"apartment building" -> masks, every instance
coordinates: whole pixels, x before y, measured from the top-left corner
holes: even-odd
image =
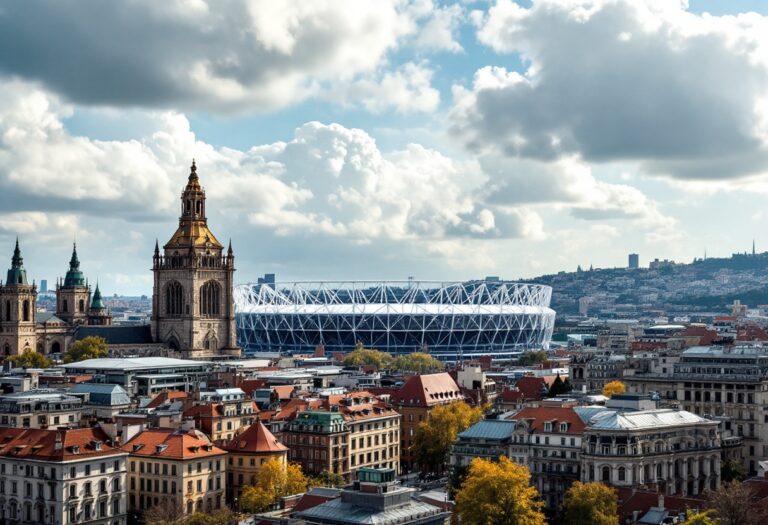
[[[201,432],[196,430],[150,429],[142,432],[123,445],[122,450],[128,453],[129,509],[136,514],[157,505],[171,505],[188,514],[195,512],[209,512],[224,506],[226,487],[226,451],[217,447]]]
[[[67,525],[73,524],[126,525],[126,477],[127,455],[104,432],[96,428],[53,430],[14,428],[0,428],[0,523]]]
[[[258,421],[221,446],[227,453],[227,502],[233,502],[239,498],[243,488],[247,485],[255,484],[260,470],[267,461],[276,459],[285,464],[287,463],[288,448],[279,441],[261,422]]]
[[[61,426],[74,426],[79,424],[81,418],[83,406],[82,398],[51,389],[40,389],[13,393],[0,396],[0,426],[5,427],[33,428],[40,429],[57,428]]]
[[[283,442],[289,447],[288,460],[300,464],[304,472],[314,476],[326,471],[343,475],[346,479],[350,479],[350,462],[349,451],[350,431],[344,418],[338,411],[314,410],[307,410],[296,414],[292,420],[288,422],[283,431]]]
[[[252,424],[257,416],[259,410],[254,401],[246,398],[244,391],[239,388],[228,388],[226,389],[218,389],[212,392],[196,392],[191,406],[188,406],[184,412],[184,417],[194,419],[196,428],[204,432],[215,442],[232,439],[237,431]]]
[[[723,432],[742,440],[741,456],[749,473],[756,473],[758,462],[768,457],[768,347],[756,346],[722,346],[694,347],[684,350],[670,374],[651,373],[639,374],[624,378],[628,391],[635,393],[658,393],[664,402],[673,407],[677,406],[692,413],[721,419]]]
[[[430,411],[436,407],[458,401],[463,401],[463,396],[459,387],[452,377],[447,373],[437,373],[435,374],[415,375],[408,378],[402,387],[391,395],[390,401],[394,408],[402,415],[401,426],[400,453],[401,465],[404,471],[412,471],[419,467],[416,463],[411,450],[418,426],[423,421],[428,417]]]

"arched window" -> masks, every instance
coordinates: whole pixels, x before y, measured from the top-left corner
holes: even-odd
[[[85,304],[83,299],[80,299],[78,304],[78,308],[79,312],[84,312],[85,308]]]
[[[28,321],[30,320],[30,307],[29,302],[30,301],[26,300],[23,302],[22,311],[23,316],[22,314],[23,321],[27,322]]]
[[[68,312],[68,303],[67,299],[63,299],[62,302],[62,311],[64,312]]]
[[[166,312],[168,315],[177,316],[183,314],[183,290],[181,284],[176,281],[171,281],[166,287]]]
[[[610,469],[607,465],[602,468],[602,481],[605,482],[609,482],[611,481],[610,476]]]
[[[208,281],[200,288],[200,311],[201,315],[212,316],[220,315],[220,285],[215,281]]]
[[[11,303],[9,300],[6,301],[5,316],[6,321],[11,321]]]
[[[59,342],[57,341],[56,341],[52,343],[51,348],[51,353],[60,353],[61,351],[61,346]]]
[[[7,342],[4,346],[4,350],[3,351],[5,356],[9,356],[11,352],[10,346]]]
[[[618,480],[621,481],[625,481],[626,479],[626,471],[624,467],[619,467],[618,472]]]

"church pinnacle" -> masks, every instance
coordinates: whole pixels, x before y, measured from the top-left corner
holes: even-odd
[[[17,284],[28,285],[26,271],[23,266],[23,259],[20,250],[18,237],[17,236],[14,252],[13,254],[11,268],[7,271],[6,285]]]
[[[80,263],[77,252],[76,243],[73,243],[73,250],[69,265],[69,269],[66,273],[63,286],[68,287],[81,287],[86,286],[85,278],[83,273],[80,269]]]

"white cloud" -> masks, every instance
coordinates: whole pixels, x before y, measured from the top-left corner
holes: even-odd
[[[380,80],[396,83],[398,92],[412,89],[413,98],[431,97],[429,103],[409,106],[408,110],[431,110],[435,91],[423,85],[430,76],[424,68],[416,70],[391,68],[387,57],[404,45],[416,45],[425,50],[458,50],[454,36],[462,10],[453,6],[436,6],[425,0],[266,0],[218,2],[207,0],[161,2],[142,0],[118,4],[92,1],[78,10],[47,0],[32,0],[4,6],[0,22],[0,73],[37,81],[74,102],[85,105],[170,108],[176,110],[271,111],[314,97],[332,98],[336,90]],[[381,106],[387,102],[370,89],[350,89],[362,98],[341,103]],[[393,107],[403,110],[403,99],[399,93]],[[421,77],[414,80],[397,78],[409,72]]]
[[[494,150],[500,155],[546,160],[578,156],[589,162],[637,161],[643,172],[686,179],[725,179],[763,173],[768,165],[768,120],[765,99],[768,88],[768,18],[753,13],[721,17],[688,13],[685,2],[618,0],[539,0],[527,9],[509,0],[498,0],[487,13],[473,13],[479,40],[497,52],[519,54],[528,68],[523,75],[500,67],[485,67],[476,73],[473,87],[455,87],[455,106],[451,117],[452,133],[475,152]]]

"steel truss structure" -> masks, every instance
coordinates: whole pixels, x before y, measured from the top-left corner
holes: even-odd
[[[549,286],[489,280],[445,283],[431,281],[347,282],[303,282],[238,285],[235,290],[238,342],[246,352],[307,352],[322,344],[327,351],[349,351],[358,343],[394,354],[402,354],[426,349],[434,356],[447,361],[491,354],[497,357],[510,357],[528,349],[549,348],[556,313],[549,307],[552,290]]]

